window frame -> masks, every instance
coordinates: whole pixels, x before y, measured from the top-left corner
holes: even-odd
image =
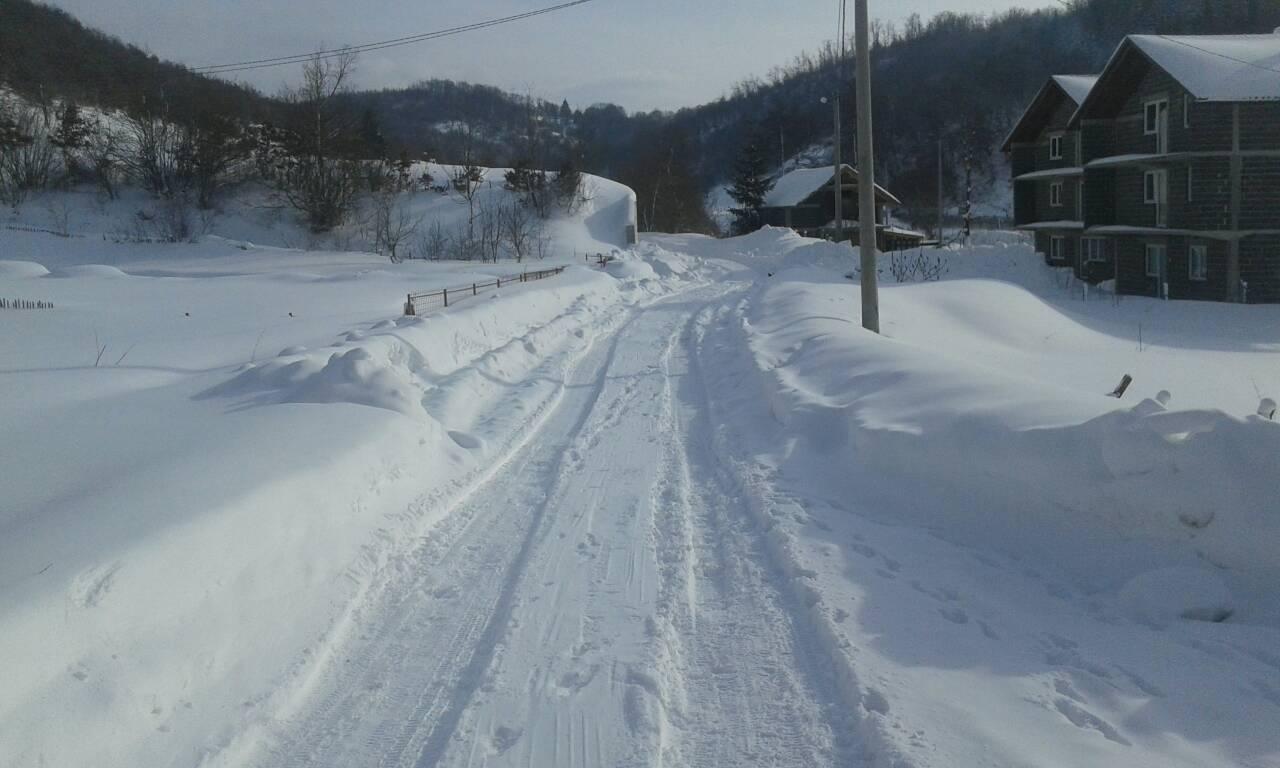
[[[1063,150],[1065,134],[1061,132],[1049,134],[1049,160],[1060,160],[1064,159],[1064,155]]]
[[[1168,202],[1168,173],[1167,169],[1144,170],[1143,204],[1156,205],[1160,204],[1161,179],[1163,181],[1165,202]]]
[[[1109,243],[1108,238],[1096,237],[1088,237],[1082,239],[1082,250],[1085,263],[1106,263],[1108,259],[1107,247]]]
[[[1160,106],[1163,105],[1167,115],[1168,105],[1168,99],[1164,97],[1148,100],[1144,102],[1144,136],[1151,136],[1159,134],[1159,124]]]
[[[1167,245],[1155,243],[1146,243],[1144,250],[1144,270],[1146,277],[1160,279],[1160,266],[1158,258],[1156,263],[1154,273],[1152,270],[1152,258],[1153,254],[1164,257],[1167,262]]]
[[[1064,186],[1064,182],[1060,181],[1055,181],[1050,183],[1049,192],[1050,208],[1059,208],[1064,207],[1063,198]]]
[[[1208,282],[1208,246],[1204,244],[1191,244],[1188,249],[1188,280],[1195,282]],[[1196,270],[1197,258],[1197,254],[1199,254],[1198,260],[1201,267],[1199,271]]]
[[[1066,237],[1058,235],[1050,235],[1050,250],[1049,255],[1050,261],[1057,262],[1064,262],[1068,260],[1065,247],[1066,243]]]

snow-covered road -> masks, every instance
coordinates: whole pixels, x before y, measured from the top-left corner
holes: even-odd
[[[701,309],[729,300],[739,289],[731,285],[701,288],[638,310],[617,332],[598,341],[572,374],[557,407],[526,444],[416,549],[378,599],[361,612],[350,646],[340,649],[299,716],[282,725],[262,763],[277,766],[395,766],[848,765],[850,745],[841,743],[836,689],[816,663],[820,655],[778,583],[761,541],[710,451],[707,393],[690,356],[690,327]]]

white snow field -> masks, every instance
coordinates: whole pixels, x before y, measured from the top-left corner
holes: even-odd
[[[603,269],[575,264],[561,275],[402,318],[405,292],[518,272],[522,265],[388,264],[364,253],[294,251],[208,237],[197,245],[126,245],[0,229],[0,296],[55,302],[56,309],[0,312],[0,766],[873,766],[1280,766],[1279,424],[1255,415],[1262,398],[1280,396],[1280,309],[1081,296],[1014,235],[991,235],[946,255],[950,270],[941,282],[882,287],[883,338],[859,329],[854,252],[773,229],[733,240],[651,235]],[[630,192],[602,183],[588,211],[557,224],[554,264],[620,247]],[[1122,400],[1105,396],[1126,372],[1136,381]]]

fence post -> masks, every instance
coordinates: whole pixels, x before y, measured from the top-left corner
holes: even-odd
[[[478,295],[478,291],[476,283],[473,283],[473,296],[477,296]]]
[[[416,313],[413,301],[412,294],[407,294],[407,296],[404,311],[405,316],[412,316]]]
[[[443,292],[443,298],[444,306],[446,309],[449,305],[448,298],[448,289],[444,287]]]

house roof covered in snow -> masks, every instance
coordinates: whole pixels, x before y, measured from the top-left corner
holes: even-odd
[[[1082,103],[1098,80],[1098,75],[1054,75],[1051,79],[1061,87],[1068,97],[1078,105]]]
[[[1223,102],[1280,101],[1280,33],[1269,34],[1196,36],[1130,35],[1122,42],[1106,66],[1098,82],[1072,119],[1072,125],[1087,117],[1112,116],[1132,89],[1125,84],[1135,83],[1150,66],[1158,67],[1179,83],[1197,100]]]
[[[1049,78],[1018,121],[1004,143],[1002,149],[1006,152],[1011,151],[1013,143],[1033,141],[1041,132],[1054,113],[1065,99],[1073,108],[1078,108],[1085,100],[1099,78],[1094,75],[1056,75]]]
[[[1209,36],[1178,36],[1132,35],[1127,39],[1159,66],[1185,86],[1197,99],[1217,101],[1280,100],[1280,34]]]
[[[824,187],[830,186],[834,175],[834,166],[793,170],[779,178],[765,200],[765,206],[772,208],[787,208],[797,206]],[[876,187],[877,195],[882,201],[897,205],[902,204],[898,199],[877,183]],[[844,168],[845,185],[856,184],[858,177],[858,170],[846,164]]]

